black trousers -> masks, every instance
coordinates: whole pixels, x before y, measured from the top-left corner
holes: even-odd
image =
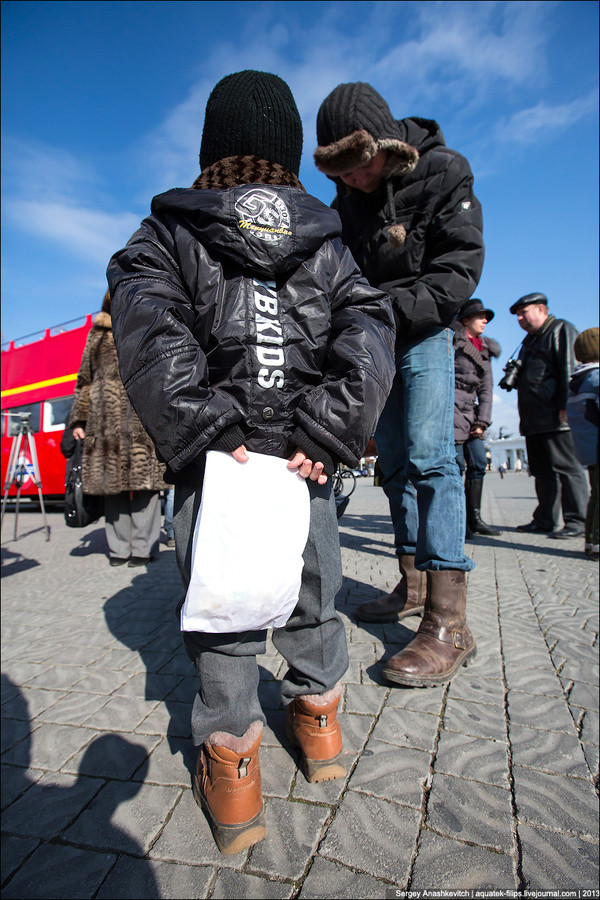
[[[560,526],[560,515],[561,507],[565,525],[584,527],[589,490],[584,470],[577,459],[574,445],[570,431],[558,431],[527,436],[526,443],[530,472],[534,476],[538,505],[533,514],[533,520],[542,528],[549,530],[557,530]]]

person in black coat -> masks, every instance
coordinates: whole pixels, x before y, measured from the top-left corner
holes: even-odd
[[[481,501],[483,484],[487,463],[483,435],[491,423],[493,384],[491,365],[492,356],[498,358],[502,350],[497,342],[483,335],[487,323],[494,318],[494,311],[485,308],[481,300],[472,297],[461,309],[455,329],[454,343],[455,349],[455,398],[454,425],[457,460],[462,473],[466,472],[465,487],[468,529],[475,534],[494,535],[500,533],[481,518]]]
[[[396,378],[374,435],[384,490],[389,500],[401,579],[392,592],[358,606],[356,618],[373,622],[398,621],[406,616],[424,614],[419,630],[408,646],[385,662],[384,675],[390,682],[412,686],[435,686],[446,682],[475,657],[476,646],[466,618],[466,575],[474,563],[464,552],[465,518],[464,488],[457,465],[453,434],[454,387],[452,326],[458,312],[475,291],[483,266],[484,250],[481,206],[473,190],[473,176],[467,159],[447,146],[437,121],[418,117],[395,119],[385,99],[368,83],[339,84],[322,102],[317,118],[318,147],[314,155],[316,166],[337,185],[333,205],[342,220],[342,237],[369,283],[391,294],[396,325]]]
[[[588,488],[583,468],[578,461],[566,413],[570,379],[575,367],[574,343],[579,333],[570,322],[557,318],[548,312],[548,299],[543,293],[533,292],[522,297],[510,307],[510,312],[516,316],[520,326],[527,334],[520,349],[517,385],[521,435],[525,436],[530,472],[534,476],[538,503],[531,522],[516,527],[518,531],[528,533],[543,532],[559,539],[583,535],[588,497]],[[561,530],[559,518],[561,507],[565,526]]]

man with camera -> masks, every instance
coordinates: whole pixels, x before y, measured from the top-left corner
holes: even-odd
[[[522,297],[510,307],[510,312],[516,315],[521,328],[527,332],[517,359],[508,361],[500,386],[508,391],[517,386],[521,434],[525,436],[530,472],[534,476],[538,503],[531,522],[517,527],[518,532],[549,533],[552,538],[567,538],[582,535],[584,530],[588,489],[584,471],[577,459],[566,415],[569,381],[575,362],[573,346],[578,333],[571,323],[549,314],[547,297],[543,293],[535,292]],[[561,506],[565,526],[561,530],[559,519]]]

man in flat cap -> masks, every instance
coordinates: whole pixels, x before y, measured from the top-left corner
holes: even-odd
[[[417,633],[408,646],[386,661],[384,675],[390,682],[413,686],[433,686],[447,682],[475,657],[476,645],[466,621],[466,573],[474,567],[464,548],[465,522],[464,490],[455,456],[453,428],[454,378],[453,320],[478,285],[484,258],[481,206],[473,192],[473,178],[467,159],[447,147],[437,121],[420,118],[395,119],[385,99],[368,83],[339,84],[321,104],[317,119],[318,147],[314,155],[316,167],[335,182],[337,190],[333,205],[342,219],[342,237],[368,281],[391,295],[397,327],[395,382],[374,434],[384,489],[389,500],[401,579],[392,592],[358,607],[356,617],[369,622],[395,622],[413,614],[424,616]]]
[[[510,312],[516,316],[522,329],[527,332],[519,356],[520,365],[517,384],[520,431],[525,438],[530,471],[534,477],[538,502],[531,522],[517,527],[517,531],[531,533],[549,533],[552,538],[576,537],[584,533],[588,488],[584,471],[577,459],[566,413],[570,377],[575,366],[574,345],[578,333],[572,323],[549,314],[547,297],[543,293],[535,292],[523,296],[510,307]],[[560,528],[560,506],[565,526]]]

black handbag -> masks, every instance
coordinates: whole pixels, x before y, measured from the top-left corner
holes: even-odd
[[[65,504],[64,511],[66,526],[74,528],[82,528],[98,520],[104,513],[103,497],[99,496],[84,494],[82,487],[82,462],[84,441],[79,438],[76,442],[74,450],[67,462],[65,489]]]

